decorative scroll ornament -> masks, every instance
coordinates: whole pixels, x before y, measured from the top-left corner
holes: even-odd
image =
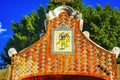
[[[50,20],[54,19],[54,18],[58,17],[61,12],[67,12],[69,16],[73,18],[76,18],[81,21],[80,22],[79,25],[80,23],[80,28],[79,28],[82,32],[83,28],[83,24],[82,13],[80,13],[77,11],[76,11],[72,8],[68,6],[64,5],[63,5],[61,6],[60,6],[53,10],[49,11],[46,15],[46,19],[45,26],[46,26],[45,28],[47,31],[47,21]]]

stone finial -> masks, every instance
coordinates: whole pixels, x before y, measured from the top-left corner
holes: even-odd
[[[17,54],[17,52],[15,48],[10,48],[8,51],[9,58],[10,56],[11,58],[13,54]]]
[[[114,54],[116,54],[116,58],[119,56],[120,52],[120,48],[118,47],[114,47],[111,52]]]

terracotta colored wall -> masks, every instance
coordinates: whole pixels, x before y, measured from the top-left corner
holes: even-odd
[[[24,50],[17,54],[12,57],[12,79],[15,80],[20,80],[24,78],[36,75],[41,75],[67,74],[79,74],[99,77],[104,78],[108,80],[110,80],[110,75],[109,71],[111,71],[114,73],[113,76],[113,80],[116,80],[116,56],[105,50],[96,45],[84,36],[84,34],[79,30],[80,24],[80,20],[75,18],[70,17],[66,12],[63,12],[59,14],[58,18],[55,18],[51,20],[49,20],[48,25],[49,28],[48,29],[47,33],[38,41]],[[54,54],[50,51],[54,51],[50,49],[52,49],[52,30],[58,28],[62,24],[63,20],[65,25],[70,25],[68,26],[70,29],[74,29],[74,34],[73,38],[74,40],[74,44],[71,46],[74,46],[74,52],[68,52],[73,54]],[[114,64],[114,65],[111,64],[115,63]],[[58,24],[59,26],[57,26]],[[107,71],[106,69],[107,67]]]

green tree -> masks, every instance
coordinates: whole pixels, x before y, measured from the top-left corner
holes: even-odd
[[[84,7],[82,1],[83,0],[74,0],[74,2],[70,3],[66,3],[66,5],[70,6],[75,9],[78,10],[82,10]],[[52,10],[61,5],[63,4],[61,3],[55,3],[55,0],[50,0],[49,4],[47,6],[47,11]]]
[[[8,57],[8,49],[12,47],[14,47],[18,52],[34,43],[35,41],[39,40],[41,32],[45,32],[44,22],[45,18],[45,11],[43,7],[41,5],[39,9],[37,12],[32,11],[28,16],[24,16],[20,22],[19,23],[13,22],[12,23],[12,28],[14,33],[12,38],[9,39],[7,43],[5,49],[4,47],[5,53]],[[3,59],[5,60],[4,56]],[[8,63],[10,63],[9,61]]]
[[[90,30],[92,34],[91,33],[91,38],[97,43],[107,49],[110,50],[115,46],[119,46],[120,48],[119,44],[120,44],[118,41],[120,40],[118,39],[120,36],[119,34],[120,30],[120,20],[119,22],[120,18],[116,18],[119,16],[115,10],[115,9],[110,8],[110,5],[106,5],[104,8],[100,8],[99,4],[98,6],[97,4],[97,9],[95,10],[96,14],[92,17],[94,19],[90,21]],[[120,12],[119,13],[120,15]]]

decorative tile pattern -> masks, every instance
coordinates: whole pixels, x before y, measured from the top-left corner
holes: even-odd
[[[60,57],[60,71],[64,70],[63,69],[63,59],[64,58]]]
[[[93,58],[92,47],[94,46],[90,45],[90,71],[92,74],[93,70]]]
[[[111,74],[109,76],[111,80],[113,80],[112,67],[113,64],[112,63],[111,55],[108,55],[108,59],[109,71],[108,73]]]
[[[73,72],[74,70],[74,66],[75,62],[74,64],[74,58],[70,58],[72,59],[71,64],[72,62],[71,69]]]
[[[80,49],[81,51],[80,46],[81,46],[80,41],[81,41],[80,36],[82,35],[78,34],[77,37],[77,45],[78,51],[77,55],[78,61],[77,59],[78,65],[78,66],[77,70],[80,71],[81,70],[80,67],[81,67],[80,60],[81,59],[80,52],[81,52]]]
[[[80,21],[78,19],[71,17],[64,12],[63,12],[58,16],[59,17],[48,21],[48,32],[38,41],[34,44],[24,50],[18,54],[13,56],[12,61],[13,61],[12,68],[13,66],[12,75],[12,80],[22,80],[22,77],[40,75],[48,75],[65,74],[80,75],[84,75],[89,76],[89,74],[92,76],[106,78],[106,80],[116,80],[116,73],[116,69],[112,69],[116,66],[116,60],[114,60],[115,56],[115,55],[110,53],[110,52],[104,50],[90,41],[84,37],[83,33],[79,30]],[[63,32],[69,34],[70,40],[69,45],[71,45],[63,50],[60,50],[57,51],[55,42],[59,42],[59,39],[57,40],[56,36],[61,36],[58,34]],[[105,74],[106,75],[103,74],[106,70],[111,73],[109,75]],[[61,47],[60,43],[58,47],[58,49],[62,48]],[[100,69],[103,69],[103,67],[105,68],[104,72]],[[112,74],[114,73],[115,75],[111,75],[112,72]],[[63,36],[62,36],[63,38],[65,37]],[[56,41],[54,40],[55,38],[56,40]],[[114,65],[111,64],[114,63]],[[64,17],[63,15],[64,13]]]
[[[58,62],[57,58],[55,58],[54,61],[54,71],[57,71],[58,70],[57,66],[58,67],[57,61]]]
[[[65,20],[64,21],[65,15],[63,13],[62,18],[62,24],[64,24]]]
[[[68,57],[66,57],[65,62],[65,71],[68,71],[68,64],[69,60]]]
[[[86,40],[84,38],[83,42],[84,40],[84,72],[86,72],[87,68],[87,56],[86,51],[87,53],[86,48]]]
[[[99,60],[99,52],[97,48],[96,50],[96,65],[97,63],[96,69],[96,71],[97,69],[96,74],[100,74],[99,70],[101,69],[97,66],[100,65]]]
[[[51,58],[48,58],[48,72],[52,71],[51,70]]]

